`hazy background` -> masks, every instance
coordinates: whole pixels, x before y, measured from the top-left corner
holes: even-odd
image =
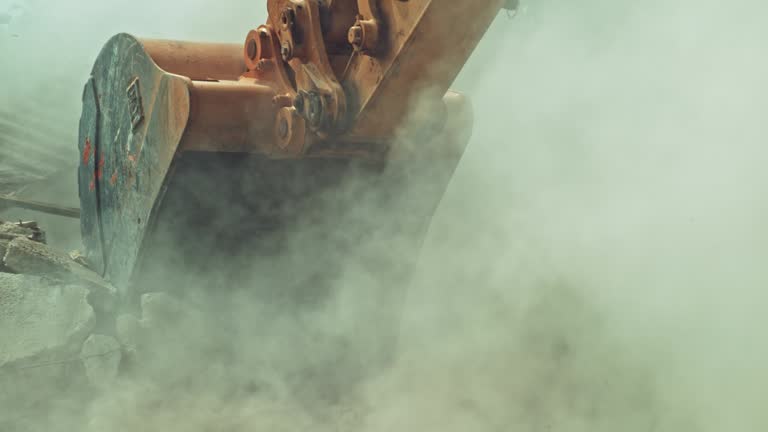
[[[434,221],[408,301],[402,354],[394,371],[370,381],[360,399],[366,402],[366,430],[680,431],[756,431],[768,428],[766,309],[767,202],[762,191],[766,187],[768,63],[762,56],[768,32],[764,22],[768,6],[761,1],[529,1],[514,21],[501,14],[454,87],[471,95],[476,110],[475,135]],[[240,42],[249,29],[264,21],[264,3],[235,0],[142,1],[30,1],[24,2],[24,14],[0,28],[0,100],[10,106],[40,105],[73,130],[73,148],[82,86],[101,45],[114,33],[125,31],[144,36]],[[154,425],[195,431],[204,421],[196,417]],[[298,420],[291,409],[269,418]],[[73,173],[69,198],[57,198],[77,204]],[[238,405],[233,417],[260,411]],[[218,400],[199,402],[204,406],[233,407]],[[187,403],[169,409],[195,410],[196,404]]]

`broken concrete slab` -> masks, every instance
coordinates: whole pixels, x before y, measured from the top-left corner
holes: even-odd
[[[114,383],[118,375],[122,356],[120,343],[114,338],[108,336],[93,334],[83,344],[80,357],[82,359],[86,375],[89,381],[93,387],[104,388]]]
[[[0,367],[14,367],[32,362],[45,361],[70,356],[77,353],[83,342],[93,330],[95,323],[95,313],[88,301],[89,290],[81,286],[62,284],[43,277],[0,273]]]
[[[0,221],[0,239],[7,240],[12,240],[19,237],[23,237],[36,242],[45,243],[45,233],[41,230],[36,222],[12,222]]]
[[[61,276],[69,272],[69,264],[71,261],[68,257],[57,252],[42,243],[35,242],[23,237],[18,237],[11,240],[7,245],[3,260],[7,268],[17,273],[52,277],[53,278],[61,278]]]
[[[117,290],[110,284],[93,271],[72,260],[69,255],[57,251],[44,244],[33,241],[23,237],[17,237],[10,241],[5,248],[5,252],[2,261],[6,269],[16,273],[43,276],[69,283],[84,284],[91,291],[94,304],[101,311],[110,311],[114,308],[117,297]]]

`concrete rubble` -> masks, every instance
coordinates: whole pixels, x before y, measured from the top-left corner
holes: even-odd
[[[166,353],[151,349],[177,339],[178,334],[202,335],[205,320],[199,309],[166,293],[144,293],[138,300],[136,307],[128,312],[119,310],[119,295],[116,289],[90,268],[82,255],[77,252],[63,253],[46,244],[45,234],[35,222],[0,222],[0,387],[15,390],[7,396],[16,401],[22,388],[30,389],[64,380],[70,383],[73,379],[77,385],[98,389],[107,389],[135,364],[164,363],[155,360],[156,356],[167,357]],[[195,354],[177,350],[179,357],[167,361],[183,361],[183,356]],[[164,369],[157,373],[173,380],[173,375]],[[35,396],[45,392],[29,390]],[[4,424],[0,415],[0,431]],[[3,402],[0,390],[0,407]],[[29,404],[38,403],[30,399]]]
[[[34,375],[48,380],[79,375],[79,379],[95,387],[102,387],[118,377],[123,348],[114,336],[117,295],[115,288],[86,266],[81,256],[75,253],[67,254],[56,250],[46,244],[45,234],[35,222],[14,222],[0,221],[0,377],[6,387],[29,387],[31,371],[35,371]]]
[[[334,369],[351,376],[349,364],[330,354],[344,351],[342,345],[310,334],[290,317],[278,324],[295,345],[321,354],[316,358],[295,357],[292,352],[284,352],[278,340],[253,348],[230,341],[249,340],[272,330],[240,323],[214,311],[226,311],[227,301],[213,308],[206,297],[174,295],[164,292],[118,291],[91,269],[80,254],[60,252],[46,244],[45,233],[33,222],[0,222],[0,408],[0,431],[77,430],[116,430],[110,422],[119,423],[122,398],[138,397],[139,409],[155,414],[154,405],[170,394],[184,400],[189,392],[239,408],[239,404],[282,407],[283,403],[309,406],[319,400],[334,406],[344,404],[326,395],[341,393],[337,387],[338,376],[326,372]],[[281,423],[290,416],[277,412],[268,418]],[[312,419],[308,416],[299,420],[308,428]]]
[[[106,311],[111,310],[115,306],[117,290],[97,274],[73,259],[70,255],[58,252],[42,243],[31,240],[26,237],[16,237],[5,245],[5,252],[3,256],[3,265],[6,270],[15,273],[42,276],[66,283],[78,283],[87,287],[99,307]]]
[[[94,328],[95,322],[94,310],[87,300],[88,290],[82,286],[63,284],[37,276],[0,273],[0,367],[14,367],[70,356],[78,351],[77,347],[86,339]]]

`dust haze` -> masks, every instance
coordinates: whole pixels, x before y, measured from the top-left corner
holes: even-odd
[[[320,312],[289,312],[250,295],[259,278],[227,291],[211,280],[200,286],[199,308],[227,318],[221,327],[170,311],[175,340],[150,341],[152,357],[127,368],[123,379],[93,396],[68,395],[27,423],[30,430],[157,431],[325,430],[560,431],[755,431],[768,429],[766,309],[768,201],[764,200],[768,99],[768,62],[763,57],[768,5],[757,1],[582,1],[528,0],[513,20],[502,11],[453,88],[471,96],[475,113],[474,136],[431,225],[421,254],[414,261],[414,277],[408,288],[395,363],[383,372],[372,372],[355,357],[338,354],[379,337],[376,322],[362,323],[354,313],[381,284],[353,259],[336,280],[335,301]],[[147,37],[238,42],[266,18],[264,3],[238,0],[89,1],[0,1],[0,99],[30,115],[43,112],[73,132],[71,187],[55,195],[63,203],[76,204],[75,150],[82,86],[101,46],[113,34],[124,31]],[[364,246],[379,256],[399,256],[398,240],[370,237]],[[70,246],[78,228],[67,226],[50,241]],[[2,407],[0,415],[30,415],[28,408]],[[313,235],[303,232],[296,240],[297,250],[312,244]],[[338,328],[363,329],[350,342]]]

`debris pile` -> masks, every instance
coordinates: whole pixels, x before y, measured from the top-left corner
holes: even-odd
[[[165,292],[126,292],[117,289],[91,269],[81,254],[60,252],[46,243],[46,235],[35,222],[0,222],[0,407],[0,431],[67,430],[113,430],[113,425],[128,421],[162,423],[162,414],[154,408],[172,398],[193,403],[197,397],[225,408],[244,412],[209,416],[199,420],[205,424],[220,421],[254,423],[255,407],[301,407],[306,417],[275,416],[275,421],[318,422],[333,426],[360,421],[358,406],[351,404],[353,381],[361,376],[356,358],[347,358],[347,341],[337,336],[322,336],[319,330],[304,328],[300,320],[285,316],[250,322],[227,319],[233,305],[226,301],[214,307],[211,299]],[[118,401],[139,395],[133,414],[120,411]],[[268,315],[270,310],[260,309],[250,313]],[[262,341],[257,345],[242,344],[255,340]],[[273,338],[265,337],[272,332],[281,336]],[[60,426],[64,418],[72,425]],[[295,355],[312,352],[311,356]],[[283,346],[283,338],[291,341]]]
[[[46,244],[45,234],[35,222],[0,222],[0,376],[6,378],[20,371],[58,365],[63,378],[65,372],[71,372],[73,360],[82,352],[86,354],[85,369],[100,368],[92,358],[104,356],[104,361],[114,361],[120,350],[102,340],[110,334],[109,316],[113,314],[117,296],[116,290],[94,272],[68,255],[55,250]],[[93,351],[94,339],[98,345],[111,346],[110,352],[98,353]]]
[[[15,407],[11,410],[0,410],[0,430],[17,430],[20,419],[36,418],[41,409],[54,409],[50,406],[57,398],[50,395],[62,394],[71,399],[73,393],[81,392],[84,398],[96,393],[88,390],[103,390],[116,381],[127,359],[135,356],[137,341],[136,337],[126,337],[126,323],[131,316],[125,315],[118,319],[118,291],[92,270],[76,251],[68,254],[55,250],[46,243],[45,232],[34,222],[14,222],[0,221],[0,406]],[[151,330],[150,316],[137,323],[140,333]],[[148,307],[159,302],[149,293],[143,301]]]

